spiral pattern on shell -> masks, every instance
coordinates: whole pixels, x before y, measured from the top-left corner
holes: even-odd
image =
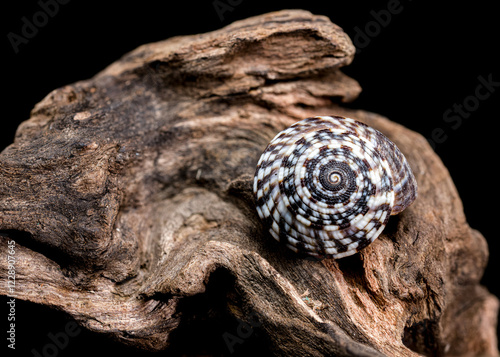
[[[306,119],[296,123],[276,136],[267,146],[258,163],[253,186],[258,214],[268,228],[272,236],[293,250],[314,256],[339,258],[352,255],[368,245],[378,237],[386,225],[390,216],[401,212],[415,200],[417,193],[416,181],[406,159],[394,143],[377,130],[350,118],[321,116]]]

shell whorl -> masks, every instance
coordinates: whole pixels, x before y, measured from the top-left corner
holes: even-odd
[[[257,212],[274,238],[284,243],[292,250],[314,256],[339,258],[351,255],[365,247],[378,237],[387,223],[390,215],[398,214],[415,200],[417,193],[416,181],[405,158],[396,145],[378,131],[354,119],[338,117],[322,116],[304,119],[278,134],[268,145],[258,162],[253,189],[255,195]]]

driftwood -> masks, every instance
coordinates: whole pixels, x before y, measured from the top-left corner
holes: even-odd
[[[86,328],[109,335],[126,344],[153,351],[182,347],[181,340],[220,341],[199,349],[219,354],[241,353],[257,345],[277,356],[337,356],[498,355],[495,333],[498,300],[479,284],[489,254],[483,235],[467,226],[460,199],[447,171],[423,137],[376,114],[341,107],[359,94],[359,84],[338,70],[352,61],[355,49],[346,34],[326,18],[298,10],[272,13],[240,21],[212,33],[174,38],[139,47],[92,78],[53,91],[33,109],[30,119],[20,125],[14,143],[0,154],[0,251],[6,256],[9,241],[16,241],[16,297],[65,311]],[[298,256],[268,236],[256,215],[251,186],[256,163],[267,143],[278,131],[305,117],[324,114],[350,116],[377,128],[397,144],[408,159],[420,187],[418,200],[399,216],[391,217],[388,227],[375,242],[359,254],[339,260],[316,260]],[[1,293],[7,296],[7,262],[1,259]],[[195,338],[193,330],[206,336]]]

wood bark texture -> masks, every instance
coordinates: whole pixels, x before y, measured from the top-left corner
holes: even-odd
[[[422,136],[374,113],[347,108],[344,103],[354,100],[362,88],[339,69],[352,61],[356,50],[347,35],[327,18],[299,10],[284,10],[247,19],[210,33],[179,37],[141,46],[91,78],[55,90],[34,107],[30,118],[19,126],[14,143],[0,154],[0,252],[5,257],[9,240],[16,241],[17,298],[63,310],[83,326],[144,350],[243,355],[249,350],[280,356],[497,356],[496,327],[498,300],[479,284],[489,255],[484,236],[468,226],[459,196],[445,167]],[[408,159],[419,185],[419,199],[399,216],[392,216],[383,234],[361,253],[339,260],[317,260],[297,255],[270,237],[257,217],[252,191],[253,176],[258,159],[270,139],[297,120],[316,115],[337,115],[355,118],[379,130],[396,143]],[[7,295],[7,260],[0,261],[1,293]]]

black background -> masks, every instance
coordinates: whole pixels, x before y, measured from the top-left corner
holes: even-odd
[[[498,47],[498,13],[493,2],[446,2],[400,1],[402,11],[392,17],[386,26],[373,27],[374,13],[387,8],[390,1],[322,1],[310,0],[301,4],[288,1],[268,1],[232,0],[232,11],[224,12],[221,20],[214,7],[214,1],[142,1],[125,3],[117,1],[73,0],[59,8],[58,13],[26,44],[21,44],[17,55],[6,37],[9,32],[20,34],[23,16],[30,18],[41,8],[35,0],[3,3],[2,8],[2,78],[3,94],[0,139],[0,150],[12,143],[16,127],[29,116],[34,105],[55,88],[91,77],[124,54],[142,44],[162,40],[173,36],[201,33],[218,29],[236,20],[271,11],[289,8],[301,8],[326,16],[344,29],[361,49],[350,66],[342,70],[360,82],[363,92],[352,106],[381,114],[430,138],[435,128],[441,128],[448,138],[436,147],[436,151],[450,172],[462,200],[469,224],[483,233],[490,245],[490,260],[482,281],[494,295],[500,296],[500,289],[497,277],[500,260],[497,256],[499,246],[495,230],[499,221],[495,202],[499,199],[497,174],[498,158],[498,106],[500,87],[485,100],[456,128],[442,119],[444,113],[473,95],[479,83],[479,76],[500,82]],[[17,300],[17,356],[31,356],[30,348],[39,348],[48,342],[46,333],[62,331],[68,320],[64,314]],[[104,356],[113,353],[138,356],[146,354],[126,348],[88,331],[83,331],[57,356],[74,356],[83,355]],[[363,42],[356,36],[357,28],[369,37]],[[2,350],[7,341],[2,337]],[[193,343],[199,339],[193,336]]]

